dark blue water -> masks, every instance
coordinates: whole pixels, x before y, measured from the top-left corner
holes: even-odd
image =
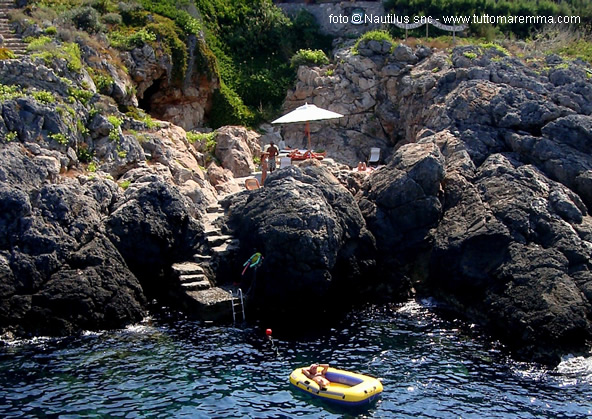
[[[414,303],[388,309],[369,308],[352,314],[341,323],[313,336],[290,337],[290,331],[275,330],[272,341],[265,336],[265,325],[241,328],[223,327],[205,327],[191,321],[150,320],[130,328],[66,339],[38,339],[28,342],[14,342],[0,350],[0,417],[105,417],[109,416],[126,417],[391,417],[475,418],[490,417],[534,418],[561,417],[583,418],[592,416],[592,358],[573,358],[565,360],[557,369],[549,370],[535,365],[513,362],[498,345],[481,336],[468,325],[439,318],[427,308]],[[366,410],[350,411],[320,402],[290,388],[288,378],[293,369],[313,361],[329,362],[334,366],[383,377],[384,391],[380,401]]]

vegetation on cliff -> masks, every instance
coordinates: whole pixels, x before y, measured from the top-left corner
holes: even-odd
[[[13,20],[37,28],[28,32],[29,51],[48,60],[64,58],[73,66],[79,67],[81,59],[75,59],[77,45],[87,44],[106,53],[105,46],[124,51],[128,51],[147,44],[153,46],[158,54],[171,56],[172,65],[170,83],[181,85],[187,73],[190,58],[195,58],[202,72],[212,79],[217,79],[220,85],[212,97],[212,107],[207,119],[210,126],[217,127],[228,124],[252,125],[278,110],[287,90],[294,81],[295,72],[290,60],[298,50],[305,48],[329,51],[331,38],[320,34],[314,17],[303,11],[291,21],[270,0],[242,1],[217,0],[211,1],[142,0],[138,2],[117,2],[113,0],[39,0],[30,2],[24,9],[12,13]],[[91,75],[99,90],[107,90],[113,80],[104,70],[93,68]],[[116,53],[110,52],[112,62],[127,71]]]
[[[493,16],[565,16],[577,16],[581,18],[580,24],[589,27],[592,22],[592,3],[586,0],[451,0],[387,0],[384,5],[387,10],[400,16],[431,16],[440,20],[443,16],[480,16],[484,15]],[[520,38],[526,38],[533,35],[535,31],[542,29],[545,25],[543,21],[533,23],[529,22],[508,24],[504,23],[493,25],[473,22],[470,26],[471,30],[474,35],[493,37],[500,34],[511,35]],[[405,32],[395,26],[391,25],[394,36],[400,36]],[[434,33],[438,34],[442,32],[435,28]]]

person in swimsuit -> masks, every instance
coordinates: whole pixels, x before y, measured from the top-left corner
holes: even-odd
[[[314,363],[308,368],[303,368],[302,373],[308,378],[314,381],[318,384],[321,389],[325,389],[331,383],[325,376],[329,366],[328,364],[319,364]],[[319,371],[319,367],[323,368]]]

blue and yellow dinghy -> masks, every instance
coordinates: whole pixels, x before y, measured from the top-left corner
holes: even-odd
[[[325,375],[330,382],[328,386],[322,388],[315,382],[304,375],[302,369],[308,367],[302,367],[294,370],[290,376],[290,383],[298,389],[320,398],[342,404],[354,406],[368,404],[376,400],[383,389],[382,383],[378,378],[329,367]]]

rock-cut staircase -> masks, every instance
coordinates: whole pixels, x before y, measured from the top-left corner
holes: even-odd
[[[22,38],[11,30],[9,17],[8,14],[11,10],[15,9],[15,4],[14,0],[0,0],[0,35],[3,42],[0,42],[0,47],[10,49],[16,56],[25,55],[27,44],[23,42]]]
[[[202,320],[214,322],[234,319],[243,320],[243,309],[238,291],[235,287],[221,287],[216,285],[212,274],[216,269],[215,264],[230,252],[238,251],[239,245],[238,240],[228,235],[223,235],[217,222],[223,215],[223,210],[218,204],[208,208],[204,221],[205,228],[204,232],[209,251],[205,254],[197,254],[193,256],[193,260],[177,263],[172,266],[172,270],[177,277],[181,288],[186,296],[186,305],[189,310]]]

